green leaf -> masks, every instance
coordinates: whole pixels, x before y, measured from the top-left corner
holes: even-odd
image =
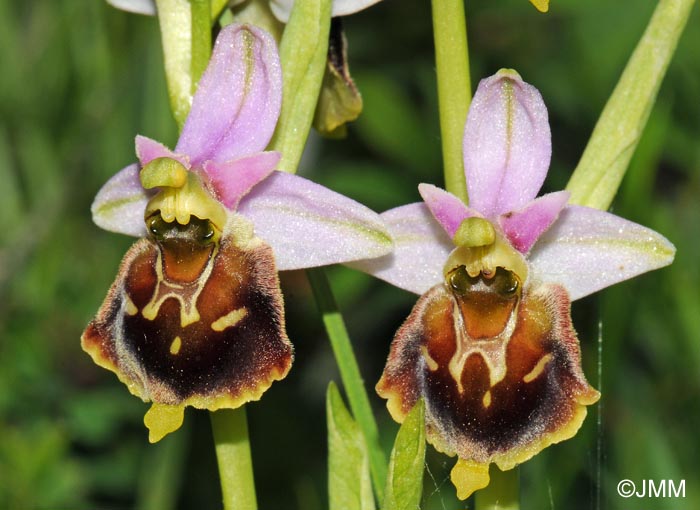
[[[211,10],[211,19],[216,19],[220,16],[222,12],[227,6],[229,0],[210,0]]]
[[[277,128],[270,145],[270,149],[279,151],[282,155],[278,169],[292,173],[296,172],[311,126],[326,67],[330,26],[331,0],[297,0],[283,34],[279,49],[284,80],[283,89],[283,101]]]
[[[570,203],[588,206],[604,210],[610,206],[640,139],[669,63],[674,54],[679,38],[682,33],[694,4],[694,0],[662,0],[658,4],[644,34],[640,40],[601,115],[579,163],[567,186],[571,194]]]
[[[422,494],[425,451],[426,447],[425,438],[424,411],[424,403],[421,399],[406,417],[398,432],[390,458],[389,471],[384,501],[383,510],[410,510],[419,508]]]
[[[335,384],[330,382],[327,393],[327,412],[329,455],[328,481],[329,499],[329,510],[374,510],[375,506],[371,484],[368,449],[361,430],[348,411]]]
[[[382,500],[386,479],[387,464],[384,452],[379,442],[379,435],[362,377],[342,315],[337,306],[325,272],[324,268],[312,268],[306,272],[333,351],[353,414],[363,435],[369,454],[370,472],[372,476],[373,486],[378,500]]]

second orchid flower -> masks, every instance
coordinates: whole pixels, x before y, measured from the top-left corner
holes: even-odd
[[[425,399],[427,438],[439,451],[459,457],[451,475],[461,499],[489,483],[489,466],[493,463],[503,470],[511,469],[551,444],[573,437],[584,420],[587,406],[597,401],[600,395],[588,384],[582,370],[579,344],[570,319],[570,302],[623,280],[670,263],[676,249],[660,234],[607,212],[568,204],[569,192],[561,191],[535,198],[547,174],[551,155],[551,140],[546,107],[538,91],[508,69],[482,81],[474,97],[465,126],[463,156],[470,206],[446,191],[425,183],[418,187],[424,202],[398,207],[382,214],[397,245],[393,254],[354,266],[421,296],[392,343],[389,357],[377,389],[394,419],[401,422],[420,398]]]

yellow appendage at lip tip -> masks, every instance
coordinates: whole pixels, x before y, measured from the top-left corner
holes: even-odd
[[[153,403],[151,407],[144,416],[144,424],[149,430],[149,443],[155,443],[159,441],[168,434],[180,428],[184,419],[184,405],[170,405],[157,403]]]
[[[530,1],[536,8],[538,10],[541,12],[547,12],[548,10],[549,4],[549,0],[530,0]]]
[[[477,490],[485,488],[490,483],[489,468],[489,463],[480,463],[469,460],[458,459],[450,474],[451,480],[457,490],[457,497],[461,500],[467,499],[471,494]]]

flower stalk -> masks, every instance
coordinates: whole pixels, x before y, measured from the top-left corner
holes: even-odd
[[[210,413],[218,466],[221,482],[224,510],[257,510],[257,505],[253,474],[253,470],[245,405],[235,409],[224,409]]]
[[[462,163],[462,140],[465,121],[471,98],[471,90],[465,12],[463,0],[432,0],[433,31],[435,48],[440,125],[446,189],[467,203],[466,183]]]

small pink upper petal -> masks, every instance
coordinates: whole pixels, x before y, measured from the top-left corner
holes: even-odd
[[[276,152],[262,152],[252,156],[222,163],[207,160],[203,165],[203,169],[213,186],[220,201],[231,210],[235,210],[242,197],[250,191],[253,187],[272,173],[280,158],[280,154]]]
[[[524,82],[516,72],[502,69],[495,75],[481,81],[470,107],[466,124],[463,143],[464,163],[470,206],[487,217],[494,217],[507,212],[521,209],[536,196],[547,174],[551,156],[551,138],[546,106],[536,88]]]
[[[567,202],[571,193],[567,191],[561,191],[542,196],[531,202],[524,208],[519,211],[505,213],[498,218],[499,224],[505,235],[514,247],[522,253],[527,253],[539,238],[556,220],[560,212]]]
[[[423,183],[418,186],[420,194],[433,216],[451,238],[452,238],[464,219],[474,216],[479,216],[478,212],[468,207],[456,196],[438,187],[428,184]]]
[[[147,137],[141,135],[137,135],[135,140],[136,154],[142,167],[154,160],[160,158],[169,158],[180,162],[185,168],[189,168],[189,159],[187,156],[174,153],[163,144]]]
[[[189,156],[193,166],[198,166],[206,160],[221,162],[233,160],[263,151],[271,138],[279,116],[282,94],[282,74],[275,41],[267,32],[251,25],[231,24],[222,29],[217,39],[210,62],[198,85],[190,112],[175,151]]]

